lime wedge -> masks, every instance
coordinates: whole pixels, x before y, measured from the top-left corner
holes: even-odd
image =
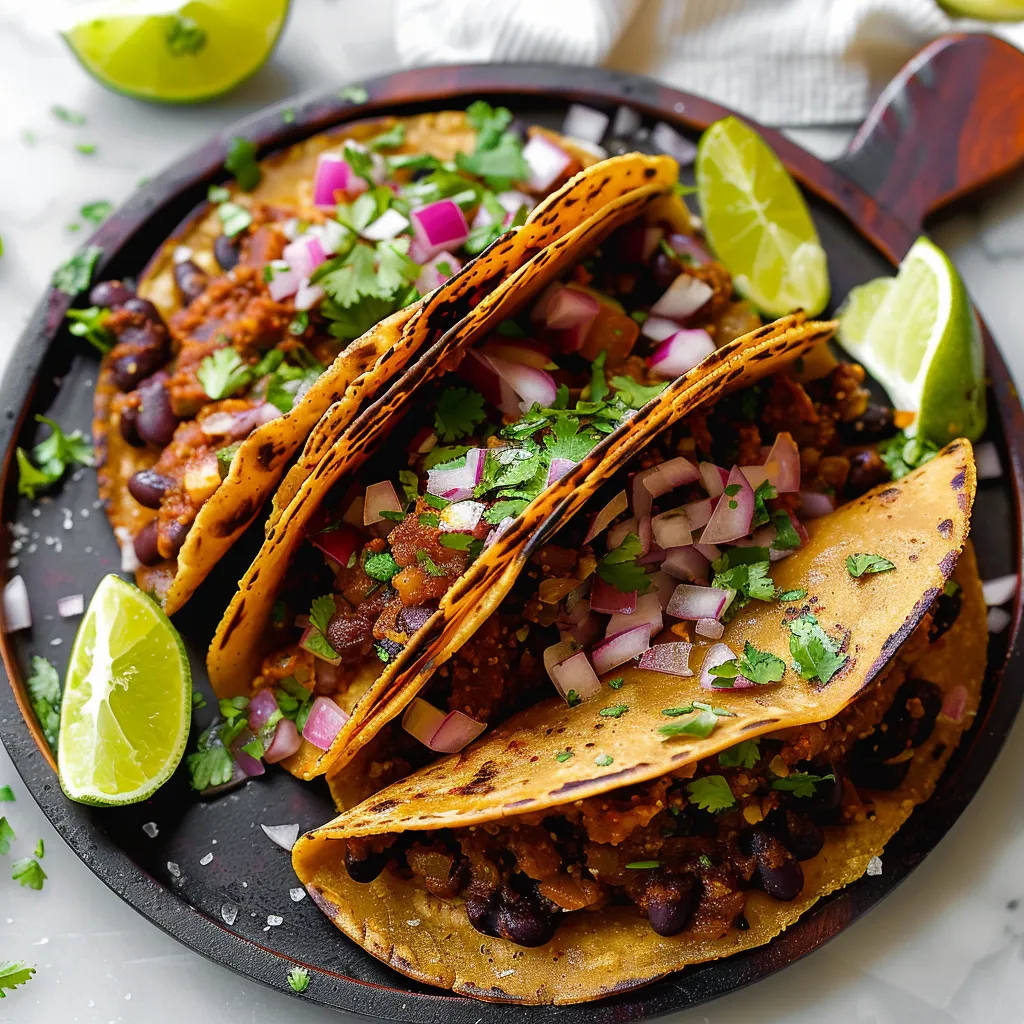
[[[975,441],[984,433],[986,418],[983,350],[978,325],[962,280],[947,256],[927,238],[919,238],[905,257],[895,278],[877,279],[852,290],[839,312],[839,343],[883,385],[895,407],[917,414],[908,432],[941,446],[959,435]]]
[[[191,679],[189,665],[180,636],[156,603],[140,590],[115,575],[107,575],[97,587],[75,639],[68,668],[61,713],[58,759],[61,787],[73,801],[108,806],[129,804],[147,799],[172,775],[184,752],[191,720]]]
[[[288,0],[102,0],[75,12],[75,21],[62,34],[87,71],[104,85],[137,98],[168,103],[189,103],[209,99],[228,91],[260,68],[271,54],[287,15]]]
[[[711,124],[699,141],[696,163],[696,180],[704,230],[713,250],[732,275],[737,290],[767,314],[778,317],[802,307],[811,317],[821,312],[828,302],[830,291],[826,257],[803,196],[775,153],[754,130],[732,116]]]

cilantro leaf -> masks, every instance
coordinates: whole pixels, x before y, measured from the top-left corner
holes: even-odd
[[[16,840],[16,835],[13,829],[10,825],[6,817],[0,817],[0,856],[6,856],[10,850],[10,844]]]
[[[445,389],[438,397],[435,405],[434,424],[441,441],[448,442],[472,435],[474,428],[486,419],[483,396],[477,392],[461,387]]]
[[[310,982],[309,972],[307,968],[300,966],[294,966],[288,972],[286,977],[290,988],[297,994],[302,994],[308,989]]]
[[[738,658],[727,661],[709,670],[711,675],[730,681],[721,684],[713,683],[716,687],[730,688],[735,684],[731,681],[741,676],[749,681],[759,685],[766,685],[781,681],[785,671],[785,662],[773,654],[760,650],[747,641],[742,655]]]
[[[388,581],[400,571],[400,567],[390,552],[387,551],[370,555],[366,560],[363,566],[364,572],[372,578],[384,582]]]
[[[563,414],[556,417],[552,425],[551,432],[544,435],[543,442],[551,458],[567,459],[575,463],[581,462],[599,442],[601,438],[599,434],[589,431],[580,434],[581,424],[578,418]]]
[[[813,796],[818,783],[834,780],[834,774],[829,774],[820,776],[802,772],[794,772],[784,778],[776,778],[772,783],[772,789],[779,791],[792,792],[796,797],[803,798]]]
[[[252,383],[252,371],[235,349],[230,346],[226,346],[205,357],[201,362],[197,371],[197,377],[207,396],[212,400],[219,400],[230,396]]]
[[[29,966],[22,961],[11,961],[0,961],[0,999],[6,998],[4,990],[11,991],[16,988],[27,983],[33,976],[36,970],[35,966]]]
[[[379,242],[376,247],[377,269],[376,273],[377,293],[381,297],[393,295],[397,290],[416,281],[420,273],[420,266],[408,256],[410,240],[406,238],[399,238],[389,241]]]
[[[390,129],[372,138],[368,144],[369,148],[374,151],[379,151],[383,149],[394,149],[399,147],[405,142],[406,128],[402,122],[397,122]]]
[[[497,502],[486,510],[483,517],[486,522],[492,525],[498,525],[506,518],[516,518],[523,512],[529,503],[526,499],[504,499]]]
[[[889,560],[876,554],[857,553],[847,556],[846,565],[848,573],[856,579],[866,574],[874,574],[893,570],[896,566]]]
[[[13,862],[11,878],[23,887],[28,887],[37,891],[42,890],[47,876],[36,859],[26,857]]]
[[[770,522],[771,516],[766,506],[765,502],[777,497],[777,489],[766,478],[757,488],[754,493],[755,509],[751,525],[752,529]]]
[[[934,458],[939,450],[937,446],[922,438],[908,438],[904,432],[900,431],[892,437],[881,442],[876,446],[879,456],[891,472],[893,480],[899,480],[915,469]]]
[[[641,555],[641,542],[636,534],[628,533],[619,547],[609,552],[598,561],[596,569],[598,575],[603,581],[621,592],[635,592],[644,593],[650,589],[651,583],[644,567],[637,564],[636,559]]]
[[[310,624],[325,635],[330,621],[337,611],[333,595],[329,594],[317,597],[313,600],[309,614]]]
[[[823,631],[815,616],[806,613],[788,623],[791,632],[790,641],[790,650],[795,660],[794,667],[801,677],[808,680],[818,679],[824,685],[848,662],[848,656],[839,654],[839,645]]]
[[[659,727],[658,731],[664,738],[670,738],[681,735],[693,735],[704,739],[713,732],[717,725],[717,716],[711,710],[701,710],[685,721],[669,723]]]
[[[467,118],[477,134],[475,148],[472,154],[456,153],[456,165],[459,170],[483,179],[492,190],[497,191],[507,191],[514,182],[523,181],[529,177],[530,171],[522,154],[522,143],[516,134],[506,130],[513,119],[511,112],[505,108],[493,108],[484,101],[475,101],[467,110]]]
[[[0,803],[7,802],[15,802],[15,797],[13,791],[10,786],[4,785],[0,787]]]
[[[771,520],[776,529],[776,535],[771,544],[772,549],[777,551],[797,549],[801,546],[802,541],[794,526],[789,514],[782,509],[771,513]]]
[[[610,755],[602,754],[595,757],[595,764],[599,767],[606,767],[611,765],[614,760]]]
[[[57,268],[52,279],[53,286],[65,294],[73,297],[91,285],[97,262],[102,254],[102,247],[91,245],[71,257]]]
[[[780,601],[789,602],[801,600],[806,597],[808,593],[806,589],[802,588],[796,588],[781,592],[777,596]]]
[[[554,756],[555,762],[563,763],[574,757],[574,751],[570,748],[566,748],[558,752]]]
[[[417,564],[421,566],[429,575],[437,577],[443,576],[445,573],[433,560],[426,551],[421,550],[416,551]]]
[[[735,804],[735,799],[726,779],[720,775],[709,775],[688,783],[686,787],[691,799],[701,809],[714,813],[718,813],[727,809]]]
[[[233,174],[240,188],[246,192],[251,192],[259,185],[262,175],[259,165],[255,158],[257,147],[252,141],[240,136],[235,136],[230,141],[227,154],[224,163],[226,169]]]
[[[468,551],[474,539],[471,534],[459,532],[445,532],[439,538],[439,543],[443,546],[453,550]]]
[[[354,174],[363,179],[373,188],[376,184],[372,179],[373,167],[373,159],[369,152],[353,142],[346,142],[343,148],[343,153],[345,161],[349,166]]]
[[[313,365],[300,367],[283,364],[278,367],[267,382],[265,396],[267,400],[283,413],[289,412],[306,393],[319,377],[324,368],[320,363]],[[257,365],[254,376],[259,376]]]
[[[320,311],[331,321],[328,328],[330,334],[342,341],[349,341],[361,336],[397,309],[405,305],[404,295],[382,299],[375,296],[366,295],[358,299],[352,304],[344,307],[328,299],[321,302]],[[414,294],[410,301],[414,301]]]
[[[228,477],[235,456],[242,445],[242,441],[237,441],[223,448],[217,450],[216,454],[218,465],[218,469],[222,480]]]
[[[339,98],[346,100],[353,104],[360,105],[366,103],[369,97],[368,91],[362,85],[350,85],[339,89],[338,94]]]
[[[95,306],[82,309],[69,309],[66,314],[66,318],[71,321],[69,332],[74,336],[83,338],[96,348],[102,355],[108,352],[116,342],[116,338],[110,330],[106,328],[105,324],[110,314],[110,310]]]
[[[669,386],[669,382],[660,383],[648,386],[640,384],[631,377],[621,376],[616,376],[611,379],[611,384],[616,390],[616,397],[620,399],[631,409],[640,409],[656,397]]]
[[[253,219],[251,211],[246,207],[231,201],[224,201],[217,207],[217,215],[221,222],[224,234],[229,238],[235,237],[251,225]]]
[[[229,752],[222,742],[216,726],[212,726],[201,734],[195,752],[188,754],[185,760],[189,771],[190,785],[195,791],[203,791],[210,788],[227,784],[233,776],[234,762]],[[245,718],[239,718],[239,724],[244,730]]]
[[[32,658],[30,676],[25,680],[32,707],[38,719],[45,738],[52,749],[56,750],[60,723],[60,710],[62,695],[60,679],[55,668],[46,658],[37,655]]]
[[[52,475],[34,466],[31,462],[26,452],[21,447],[17,447],[15,452],[18,468],[18,492],[33,501],[38,491],[46,489],[59,479],[59,475]]]
[[[728,610],[733,613],[748,603],[750,599],[769,601],[774,598],[775,590],[774,583],[770,576],[770,562],[766,559],[731,566],[730,560],[737,550],[762,552],[767,556],[767,549],[759,548],[733,549],[712,564],[716,571],[712,586],[716,588],[736,591],[738,598],[734,599]]]
[[[539,448],[533,441],[522,441],[517,447],[512,445],[488,450],[485,460],[482,478],[474,491],[477,497],[496,489],[512,489],[518,485],[529,483],[536,486],[536,478],[543,476],[535,490],[537,494],[546,481],[547,469],[544,459],[539,458]],[[533,493],[502,495],[506,497],[533,497]],[[528,487],[526,491],[533,492],[535,487]]]
[[[591,379],[588,400],[593,403],[601,403],[608,394],[609,390],[605,374],[605,366],[607,355],[607,351],[601,351],[591,366]]]
[[[600,709],[598,715],[602,717],[620,718],[629,711],[629,706],[625,704],[618,704]]]
[[[718,764],[723,767],[741,767],[747,769],[752,769],[760,758],[759,743],[757,739],[743,741],[721,752],[718,756]]]

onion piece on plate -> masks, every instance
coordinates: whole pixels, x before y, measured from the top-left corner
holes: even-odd
[[[765,459],[765,465],[768,470],[768,478],[779,493],[794,493],[799,491],[801,475],[799,448],[789,432],[780,432]]]
[[[658,122],[651,132],[650,141],[658,150],[672,157],[682,166],[686,166],[694,162],[697,152],[697,147],[695,143],[683,136],[675,128],[664,122]]]
[[[1014,597],[1018,588],[1018,574],[1010,574],[983,581],[982,587],[984,599],[987,606],[999,606],[1007,603]]]
[[[81,593],[64,597],[58,599],[57,604],[58,614],[63,618],[71,618],[83,614],[84,610],[84,597]]]
[[[977,470],[977,479],[982,480],[997,479],[1003,476],[1003,468],[999,453],[994,443],[990,441],[984,441],[974,445],[974,453]]]
[[[596,144],[600,142],[606,132],[610,119],[607,115],[602,112],[583,105],[574,103],[569,106],[562,127],[562,134]]]
[[[529,178],[526,183],[532,192],[547,192],[558,179],[562,177],[573,161],[572,156],[544,135],[539,132],[531,136],[523,148],[522,155],[530,170]]]
[[[575,691],[575,695],[581,700],[585,699],[600,691],[601,684],[586,654],[581,650],[552,668],[551,675],[552,680],[562,696],[568,699],[570,692]]]
[[[20,575],[15,575],[6,583],[3,593],[3,602],[5,626],[5,631],[9,633],[31,628],[32,624],[32,618],[26,584]]]
[[[453,501],[460,501],[472,497],[473,491],[482,478],[487,449],[472,448],[464,454],[464,466],[450,469],[428,469],[427,493]]]

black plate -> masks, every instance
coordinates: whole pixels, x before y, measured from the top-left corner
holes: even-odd
[[[323,782],[305,786],[279,769],[218,800],[202,802],[189,791],[183,770],[146,805],[111,811],[78,806],[63,798],[53,769],[21,716],[11,688],[0,687],[0,737],[45,815],[92,871],[124,900],[186,946],[246,976],[287,992],[286,973],[295,963],[309,966],[313,978],[304,999],[378,1019],[410,1021],[523,1019],[594,1024],[643,1019],[702,1002],[772,973],[828,940],[894,888],[946,832],[986,776],[1023,696],[1019,673],[1002,674],[1020,624],[1017,616],[1010,630],[992,639],[983,711],[954,758],[932,801],[919,809],[886,849],[884,876],[863,879],[822,902],[767,947],[697,967],[633,993],[582,1007],[514,1008],[484,1004],[414,984],[376,961],[339,934],[308,898],[295,904],[288,892],[297,885],[287,856],[258,827],[295,822],[304,830],[328,819],[334,812]],[[269,109],[216,137],[136,195],[98,231],[93,241],[103,247],[102,278],[137,274],[154,249],[204,197],[208,183],[220,179],[226,139],[244,133],[270,149],[369,113],[459,107],[480,96],[501,101],[524,120],[559,127],[569,101],[583,101],[612,113],[621,102],[641,113],[644,127],[623,143],[628,148],[647,148],[647,130],[658,119],[672,122],[690,137],[728,111],[642,78],[598,70],[542,67],[462,67],[405,72],[367,83],[371,103],[358,108],[330,93]],[[8,551],[27,584],[37,624],[2,641],[8,675],[19,689],[32,654],[47,656],[63,671],[76,624],[55,616],[58,596],[91,592],[102,576],[119,568],[119,552],[97,500],[94,473],[75,473],[52,499],[32,504],[17,496],[12,445],[35,442],[34,412],[88,433],[97,359],[61,328],[67,298],[52,290],[36,311],[6,371],[0,440],[7,451],[3,519],[8,525]],[[764,132],[810,192],[813,213],[829,256],[834,295],[893,268],[886,254],[901,256],[914,231],[877,207],[864,192],[772,131]],[[976,508],[974,534],[984,577],[1010,572],[1020,563],[1022,413],[999,355],[989,343],[989,365],[997,386],[991,395],[991,432],[1012,475],[982,486]],[[260,537],[257,525],[175,619],[189,649],[196,684],[207,690],[203,659],[212,630]],[[160,834],[151,840],[142,828],[155,821]],[[283,123],[283,109],[295,110],[295,122]],[[834,203],[858,218],[859,231]],[[282,916],[283,924],[268,926],[268,915]]]

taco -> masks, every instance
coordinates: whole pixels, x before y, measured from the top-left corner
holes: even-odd
[[[234,160],[241,187],[211,189],[211,201],[158,251],[134,291],[119,282],[103,282],[91,292],[99,331],[112,345],[101,366],[93,413],[101,499],[138,582],[172,612],[180,608],[256,515],[323,412],[342,399],[345,417],[382,387],[535,253],[617,197],[643,184],[667,187],[676,180],[677,166],[668,158],[625,155],[595,166],[596,155],[545,134],[543,145],[566,158],[542,175],[530,162],[530,150],[508,126],[512,114],[480,103],[467,110],[367,121],[314,137],[261,162]]]
[[[781,602],[750,601],[727,623],[718,644],[728,647],[728,660],[714,657],[710,641],[694,643],[700,674],[681,675],[679,666],[619,667],[605,674],[599,692],[571,707],[560,697],[534,705],[471,746],[393,784],[300,840],[293,852],[295,870],[318,905],[353,941],[409,978],[487,1000],[529,1003],[574,1003],[628,991],[684,967],[767,943],[825,895],[858,879],[917,805],[929,797],[977,706],[987,656],[986,612],[972,550],[966,542],[976,476],[969,442],[957,440],[912,474],[878,487],[807,525],[808,541],[772,569]],[[867,554],[889,564],[887,571],[866,572],[858,558]]]

